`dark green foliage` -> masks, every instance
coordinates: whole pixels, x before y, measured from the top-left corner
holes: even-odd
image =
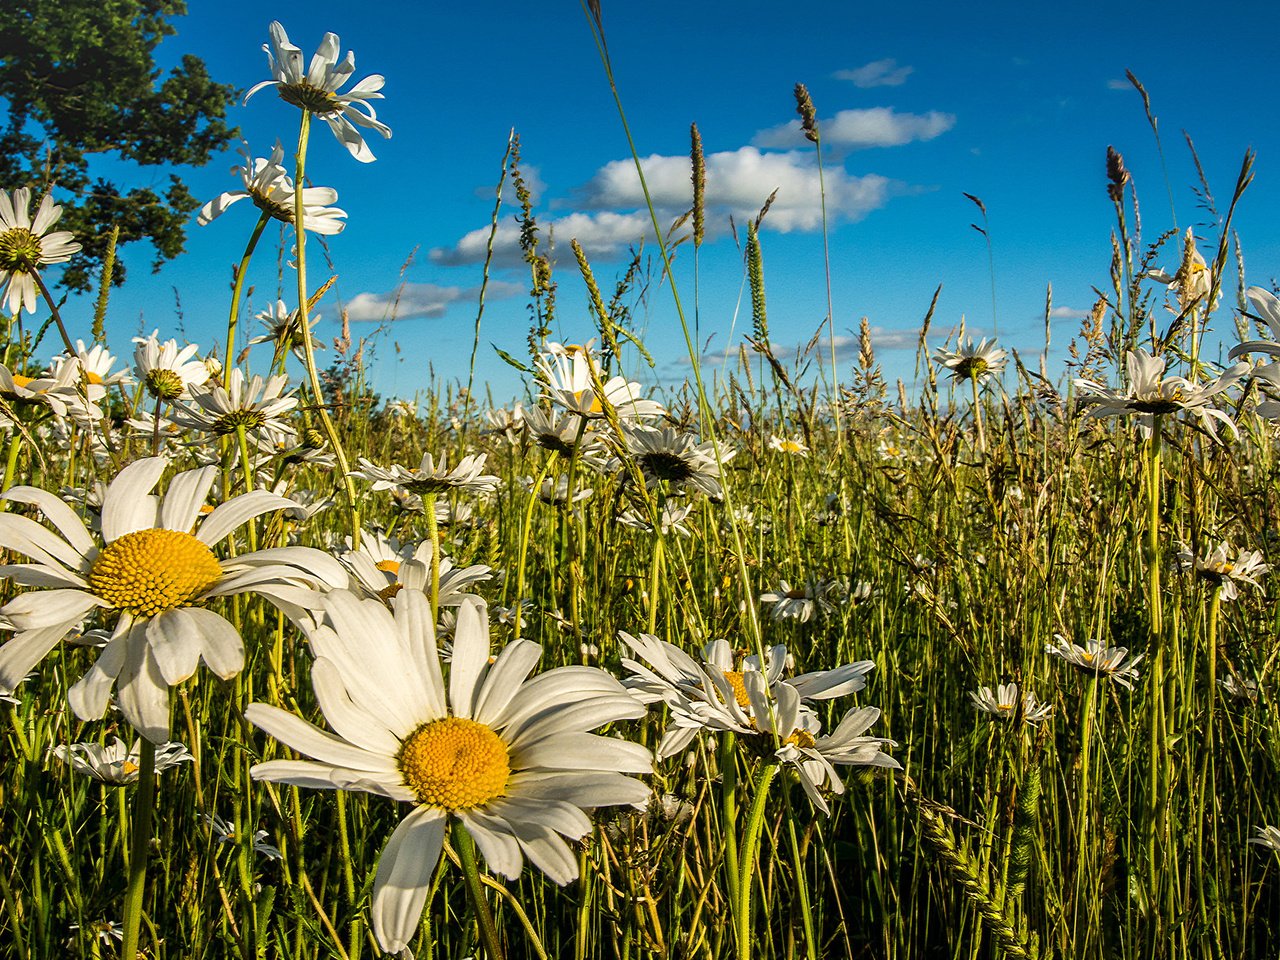
[[[118,226],[120,246],[149,238],[155,251],[154,267],[182,252],[190,213],[199,205],[180,178],[171,174],[165,187],[134,187],[98,176],[91,166],[95,155],[142,165],[204,165],[239,134],[225,123],[226,110],[239,94],[232,86],[212,82],[202,60],[189,54],[165,76],[155,65],[154,52],[161,40],[178,32],[170,20],[187,12],[184,0],[23,0],[0,4],[0,189],[31,186],[37,194],[52,186],[65,211],[58,228],[73,231],[83,246],[64,271],[61,282],[72,290],[88,290],[100,273],[112,226]],[[126,270],[117,262],[112,278],[122,284]]]

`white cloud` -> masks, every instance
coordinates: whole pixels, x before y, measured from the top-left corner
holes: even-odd
[[[737,150],[713,153],[706,156],[706,197],[709,231],[715,218],[725,222],[730,213],[740,222],[755,215],[775,188],[779,192],[764,224],[781,232],[812,230],[821,227],[821,199],[817,166],[808,150],[768,154],[748,145]],[[827,213],[854,221],[887,202],[891,181],[877,174],[855,176],[838,167],[826,171]],[[653,155],[641,161],[655,207],[674,214],[687,210],[692,203],[689,157]],[[585,186],[580,195],[585,206],[594,209],[638,207],[645,202],[632,160],[606,163]]]
[[[555,258],[571,257],[569,241],[577,238],[590,260],[618,260],[632,246],[652,239],[651,220],[646,210],[624,213],[602,210],[594,212],[575,212],[558,218],[539,221],[540,253],[545,254],[554,244]],[[470,231],[451,246],[432,249],[428,255],[432,262],[445,266],[458,266],[484,262],[491,228],[487,226]],[[523,253],[519,244],[519,225],[508,223],[500,226],[494,241],[493,264],[497,267],[520,267],[523,263]]]
[[[359,322],[443,317],[450,305],[459,302],[474,303],[478,301],[480,287],[442,286],[430,283],[407,283],[388,293],[361,292],[347,303],[347,315],[352,322]],[[485,293],[487,299],[505,299],[519,295],[524,289],[518,284],[491,280]]]
[[[1114,78],[1107,81],[1107,88],[1113,90],[1122,90],[1133,89],[1133,85],[1126,79],[1118,78]]]
[[[931,140],[953,128],[956,120],[954,115],[938,111],[930,111],[924,114],[899,113],[889,106],[838,111],[833,117],[818,121],[823,145],[853,149],[898,146],[915,141]],[[806,142],[798,119],[761,131],[752,139],[756,146],[780,148],[801,147]]]
[[[847,80],[860,88],[869,88],[885,86],[901,86],[913,71],[913,67],[908,65],[898,66],[896,59],[887,58],[868,63],[859,68],[836,71],[833,75],[836,79]]]

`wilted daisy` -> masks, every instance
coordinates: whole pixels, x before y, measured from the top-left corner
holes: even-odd
[[[776,620],[794,619],[803,622],[807,622],[820,612],[829,614],[834,608],[827,598],[829,584],[811,576],[805,582],[794,587],[786,580],[780,580],[778,589],[760,594],[760,602],[770,606],[769,615]]]
[[[958,341],[954,351],[939,347],[933,359],[948,370],[951,378],[956,381],[967,380],[979,383],[999,373],[1004,366],[1006,354],[1004,350],[997,347],[994,340],[988,342],[985,338],[975,345],[971,337]]]
[[[646,804],[650,789],[629,775],[650,772],[653,756],[640,745],[588,732],[603,725],[642,716],[645,708],[604,671],[586,666],[560,667],[528,680],[542,648],[524,638],[506,645],[492,662],[487,617],[483,605],[467,601],[458,610],[447,686],[425,596],[408,590],[397,594],[392,612],[381,604],[340,590],[323,598],[324,622],[308,634],[316,659],[311,674],[321,711],[336,733],[327,732],[278,708],[255,702],[245,712],[252,723],[311,760],[274,760],[253,766],[253,778],[303,786],[369,792],[413,805],[384,848],[371,894],[372,930],[383,951],[402,951],[417,930],[448,825],[455,820],[471,835],[491,870],[513,880],[521,873],[524,857],[561,885],[578,877],[577,856],[565,841],[580,839],[592,830],[587,811],[602,806]]]
[[[807,457],[810,451],[808,446],[798,437],[786,437],[775,435],[771,435],[768,442],[769,449],[777,452],[800,457]]]
[[[250,161],[249,155],[242,150],[246,163],[231,167],[231,172],[242,178],[243,189],[224,192],[204,205],[198,215],[197,222],[203,226],[211,222],[240,200],[247,198],[261,211],[277,221],[292,225],[296,215],[296,190],[283,164],[284,154],[282,145],[277,141],[270,158],[257,158]],[[337,202],[337,191],[329,187],[305,187],[302,191],[305,230],[324,235],[335,235],[345,228],[346,211],[329,205]]]
[[[89,743],[57,744],[50,753],[76,771],[102,783],[120,786],[136,782],[140,771],[141,740],[137,740],[130,748],[117,736],[110,745]],[[154,770],[157,774],[185,762],[192,762],[194,758],[182,743],[174,741],[156,745],[154,756]]]
[[[589,421],[567,414],[562,415],[553,410],[545,410],[539,406],[524,411],[524,425],[530,436],[539,446],[567,457],[573,454],[575,447],[579,449],[579,461],[591,465],[604,450],[602,441],[590,428]]]
[[[1060,634],[1054,634],[1054,641],[1046,644],[1045,651],[1060,658],[1081,670],[1098,676],[1109,677],[1127,688],[1132,690],[1132,681],[1138,679],[1137,665],[1144,657],[1143,653],[1137,655],[1124,664],[1129,649],[1122,647],[1110,647],[1095,639],[1088,639],[1083,647],[1068,640]]]
[[[210,377],[205,363],[195,357],[199,345],[189,344],[180,350],[175,339],[159,342],[157,329],[148,337],[137,337],[132,341],[136,344],[134,355],[136,375],[145,386],[151,397],[170,402],[187,395],[190,387],[203,385]]]
[[[638,382],[631,382],[620,376],[615,376],[601,383],[600,396],[593,385],[593,371],[598,381],[603,379],[590,352],[585,350],[568,353],[545,353],[535,362],[543,398],[573,414],[585,419],[600,419],[604,417],[604,408],[601,397],[614,409],[622,421],[663,414],[663,408],[660,404],[643,396],[643,389]]]
[[[1225,371],[1211,384],[1199,386],[1180,376],[1163,377],[1166,363],[1165,357],[1156,357],[1139,348],[1127,353],[1125,359],[1128,383],[1128,390],[1110,388],[1089,379],[1078,379],[1074,382],[1081,391],[1081,403],[1092,406],[1085,416],[1092,418],[1138,414],[1141,432],[1148,435],[1153,427],[1155,415],[1189,413],[1216,439],[1217,435],[1215,422],[1224,424],[1234,438],[1237,430],[1229,415],[1211,405],[1212,398],[1230,387],[1250,370],[1248,363],[1238,363]]]
[[[717,499],[721,494],[720,464],[731,459],[736,451],[726,448],[721,449],[719,464],[716,459],[714,446],[709,442],[699,443],[696,438],[673,427],[654,428],[640,424],[624,424],[622,440],[626,450],[637,462],[648,487],[652,489],[665,482],[675,491],[692,490]]]
[[[496,490],[501,481],[498,477],[482,473],[488,454],[481,453],[463,457],[452,470],[448,468],[446,457],[442,455],[438,464],[431,453],[425,453],[418,468],[410,469],[396,464],[383,468],[363,457],[358,460],[360,469],[351,472],[352,476],[371,481],[373,491],[397,488],[419,495],[444,493],[453,490],[475,493],[486,493]]]
[[[1225,602],[1233,600],[1238,596],[1238,584],[1245,583],[1258,588],[1262,587],[1257,579],[1269,570],[1269,566],[1263,562],[1261,552],[1242,549],[1237,551],[1226,540],[1198,557],[1191,548],[1183,545],[1176,556],[1183,570],[1194,570],[1196,576],[1219,589],[1220,599]]]
[[[211,815],[202,814],[203,819],[208,823],[214,840],[219,843],[237,845],[240,841],[240,835],[235,826],[228,821],[215,814]],[[252,846],[253,852],[264,856],[270,860],[277,860],[282,859],[282,854],[279,848],[266,842],[269,835],[265,829],[258,829],[252,837]]]
[[[86,397],[77,369],[65,367],[58,378],[47,372],[37,377],[14,373],[0,362],[0,397],[12,404],[47,407],[58,419],[69,418],[80,424],[90,423],[101,419],[101,410]]]
[[[297,396],[283,394],[289,379],[285,376],[274,376],[264,381],[261,376],[255,375],[246,383],[243,370],[236,368],[231,370],[226,387],[216,382],[190,388],[191,401],[175,406],[172,416],[174,422],[185,428],[216,436],[235,435],[241,426],[249,436],[260,436],[273,442],[296,434],[284,416],[298,404]]]
[[[263,46],[274,78],[257,84],[246,93],[245,102],[262,88],[275,86],[281,99],[323,119],[337,138],[358,161],[367,162],[375,160],[356,125],[373,130],[390,139],[391,130],[376,119],[376,113],[369,100],[384,98],[381,90],[385,81],[381,75],[370,75],[344,94],[338,92],[350,78],[355,68],[355,56],[351,51],[339,62],[340,40],[336,34],[327,32],[305,71],[302,50],[290,42],[282,25],[274,20],[269,27],[271,43]]]
[[[554,478],[550,477],[545,478],[537,488],[536,493],[539,500],[550,505],[566,505],[569,501],[569,478],[567,474],[562,474]],[[572,502],[577,503],[590,498],[595,491],[589,487],[580,487],[574,491]],[[524,477],[521,484],[527,490],[534,490],[534,478]]]
[[[1240,676],[1234,669],[1228,671],[1226,676],[1218,680],[1218,683],[1226,694],[1234,699],[1252,702],[1257,699],[1258,691],[1257,681]]]
[[[292,506],[292,502],[265,491],[253,491],[219,504],[197,525],[218,471],[212,466],[175,475],[162,498],[151,494],[168,464],[164,457],[151,457],[127,465],[108,486],[103,499],[100,534],[92,534],[82,519],[56,495],[36,487],[18,486],[6,492],[3,499],[37,507],[53,529],[17,513],[0,513],[0,545],[35,562],[5,566],[4,575],[15,584],[48,588],[24,591],[0,609],[0,623],[17,634],[0,649],[0,690],[9,691],[58,643],[78,628],[87,615],[97,612],[111,628],[110,638],[90,670],[68,692],[72,708],[82,720],[102,718],[114,685],[121,713],[137,731],[156,744],[166,741],[169,728],[169,688],[190,677],[201,660],[223,680],[235,675],[244,666],[244,642],[235,626],[205,606],[212,599],[253,592],[292,613],[306,600],[310,586],[344,586],[348,579],[340,564],[323,552],[305,547],[270,548],[219,561],[211,548],[245,523],[262,514]]]
[[[1017,683],[998,684],[994,694],[991,687],[980,686],[976,692],[970,692],[969,696],[977,710],[988,717],[999,720],[1010,720],[1019,714],[1027,724],[1036,725],[1052,713],[1053,706],[1039,702],[1032,691],[1026,691],[1020,701]]]
[[[50,194],[42,197],[33,220],[29,212],[31,193],[30,188],[22,187],[10,193],[0,189],[0,283],[5,284],[6,311],[11,315],[25,309],[29,314],[36,310],[38,288],[34,278],[41,267],[65,262],[82,248],[69,231],[48,232],[61,216],[62,208],[54,204]]]
[[[511,443],[516,443],[524,430],[525,424],[525,418],[523,404],[518,402],[509,410],[504,408],[485,410],[484,417],[489,424],[492,433],[502,435]]]

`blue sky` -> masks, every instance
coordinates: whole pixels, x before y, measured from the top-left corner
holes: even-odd
[[[1115,144],[1135,178],[1148,243],[1176,222],[1216,244],[1217,228],[1192,189],[1198,182],[1182,132],[1192,135],[1220,210],[1226,207],[1246,147],[1258,150],[1257,176],[1236,218],[1250,283],[1268,285],[1280,272],[1280,133],[1273,122],[1277,75],[1242,37],[1276,35],[1280,14],[1273,3],[1237,3],[1207,16],[1202,5],[1029,4],[671,3],[622,4],[605,1],[604,19],[620,93],[667,219],[687,204],[689,123],[699,123],[708,160],[709,238],[701,253],[701,328],[721,350],[751,327],[740,259],[727,225],[732,212],[740,227],[776,186],[780,194],[762,232],[771,333],[779,349],[805,343],[826,314],[821,233],[817,227],[813,150],[793,132],[795,82],[808,84],[823,124],[836,332],[848,336],[867,315],[886,374],[910,378],[915,333],[935,288],[942,283],[934,343],[965,316],[972,331],[991,333],[992,303],[986,244],[970,226],[979,214],[963,193],[981,196],[990,216],[1000,340],[1034,355],[1040,349],[1046,284],[1054,286],[1056,348],[1062,348],[1107,278],[1113,212],[1105,193],[1105,150]],[[557,223],[560,334],[570,342],[592,336],[584,293],[567,241],[578,236],[607,292],[642,230],[628,148],[579,4],[343,4],[321,0],[299,7],[234,1],[196,4],[159,51],[166,64],[189,52],[204,58],[214,78],[246,89],[269,76],[261,46],[277,17],[308,56],[329,29],[357,54],[357,77],[380,72],[387,80],[377,115],[395,131],[392,140],[370,139],[377,162],[358,164],[318,125],[307,165],[313,182],[337,188],[350,225],[329,243],[339,280],[321,308],[324,340],[338,333],[338,301],[351,310],[353,335],[371,337],[375,386],[386,395],[410,396],[425,384],[428,362],[439,377],[466,380],[481,268],[468,235],[487,227],[508,130],[520,131],[526,171],[539,186],[536,211],[543,225]],[[231,272],[255,219],[247,205],[190,234],[187,254],[149,276],[146,250],[130,253],[131,281],[112,297],[111,344],[121,352],[138,330],[177,334],[176,289],[186,337],[205,346],[223,338]],[[520,392],[519,379],[492,352],[489,341],[521,355],[528,326],[526,269],[508,267],[501,240],[482,331],[477,376],[502,401]],[[656,275],[635,321],[659,364],[640,378],[671,383],[688,371],[669,291]],[[256,156],[296,138],[298,113],[267,90],[232,113]],[[230,155],[183,175],[203,200],[234,187]],[[1124,78],[1127,67],[1145,83],[1160,124],[1175,212],[1140,98]],[[277,257],[265,248],[253,266],[254,309],[268,307],[277,286]],[[686,304],[693,296],[691,247],[680,247],[676,279]],[[403,278],[400,319],[382,328],[377,322]],[[1178,247],[1170,245],[1160,264],[1175,269]],[[857,350],[843,347],[844,378]],[[325,278],[313,256],[313,287]]]

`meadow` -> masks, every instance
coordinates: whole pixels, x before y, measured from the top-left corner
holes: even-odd
[[[639,260],[604,289],[580,247],[552,268],[513,149],[504,168],[505,199],[522,222],[531,288],[528,342],[499,344],[527,385],[520,401],[495,406],[473,380],[431,380],[413,402],[377,398],[346,328],[329,370],[320,370],[308,320],[329,289],[314,244],[342,228],[327,187],[302,188],[308,149],[367,151],[381,78],[349,83],[336,36],[310,62],[273,23],[270,93],[298,107],[297,151],[246,160],[240,186],[201,211],[246,241],[222,344],[182,344],[161,332],[138,339],[132,363],[109,354],[110,260],[94,310],[64,314],[48,282],[77,246],[44,190],[0,193],[0,271],[9,319],[0,382],[5,451],[0,529],[0,732],[0,957],[195,958],[885,958],[1273,957],[1280,925],[1276,603],[1269,569],[1277,550],[1280,298],[1245,281],[1231,218],[1254,173],[1248,155],[1215,234],[1140,235],[1131,174],[1111,150],[1097,200],[1116,210],[1112,262],[1100,264],[1099,297],[1056,370],[1045,352],[1027,357],[922,316],[916,362],[921,391],[886,382],[865,321],[857,356],[837,357],[827,324],[799,357],[782,361],[770,338],[762,212],[743,232],[752,331],[724,366],[700,364],[691,321],[700,292],[666,283],[690,349],[691,380],[659,391],[630,374],[652,362],[629,314],[643,279]],[[273,220],[288,231],[282,276],[293,297],[252,322],[241,314],[248,266]],[[700,142],[693,130],[689,216],[654,228],[696,258],[702,241]],[[588,292],[591,318],[557,316],[556,292],[573,286]],[[801,86],[796,107],[816,147],[822,134]],[[555,343],[558,326],[585,331],[583,343]]]

